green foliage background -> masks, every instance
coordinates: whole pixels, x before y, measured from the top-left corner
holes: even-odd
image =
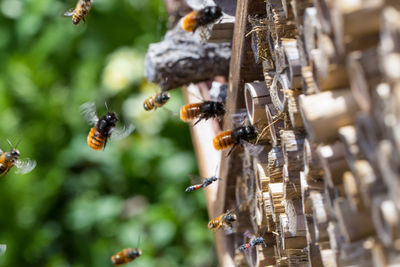
[[[139,238],[143,255],[131,266],[216,266],[211,234],[208,230],[204,194],[200,192],[185,194],[184,189],[190,183],[186,174],[196,172],[196,163],[192,150],[188,126],[164,109],[149,113],[143,112],[142,103],[145,98],[159,90],[157,86],[145,82],[143,78],[143,59],[149,43],[160,41],[165,31],[166,17],[162,0],[95,0],[86,25],[73,26],[71,18],[64,18],[60,14],[77,3],[71,0],[1,0],[0,6],[0,148],[8,150],[7,137],[15,144],[20,137],[21,158],[33,158],[39,163],[34,171],[25,175],[15,174],[15,167],[0,182],[0,244],[7,244],[7,251],[0,259],[0,266],[97,266],[111,266],[110,256],[125,247],[137,247]],[[109,143],[104,152],[91,151],[85,143],[89,128],[80,115],[78,106],[87,101],[96,101],[99,114],[105,113],[104,101],[119,114],[122,121],[136,125],[135,133],[121,141]],[[176,112],[183,103],[180,92],[176,91],[167,107]]]

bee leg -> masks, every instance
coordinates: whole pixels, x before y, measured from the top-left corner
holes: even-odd
[[[201,118],[200,118],[195,122],[193,126],[194,126],[200,122],[203,118],[202,116]]]
[[[233,151],[236,147],[238,145],[235,144],[230,150],[227,155],[226,157],[230,157],[229,156]]]

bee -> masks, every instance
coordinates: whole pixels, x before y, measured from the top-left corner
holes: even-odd
[[[228,210],[227,212],[222,214],[219,216],[209,221],[208,226],[209,229],[213,231],[217,231],[218,229],[222,227],[224,228],[229,227],[227,228],[232,228],[232,223],[236,221],[237,219],[237,217],[235,213],[232,212],[234,211]]]
[[[202,119],[207,120],[210,118],[215,118],[223,116],[225,113],[225,109],[223,103],[214,101],[203,101],[205,102],[198,103],[188,104],[182,107],[180,111],[180,117],[182,121],[187,122],[191,121],[197,118],[198,118],[194,125],[198,124]]]
[[[64,14],[64,16],[68,17],[72,16],[72,21],[74,25],[78,25],[81,19],[85,24],[85,16],[88,15],[92,5],[92,0],[78,0],[78,2],[75,8],[68,9]]]
[[[143,104],[145,110],[148,111],[157,109],[159,107],[163,106],[170,98],[170,94],[167,92],[159,92],[155,94],[146,99]]]
[[[182,19],[182,28],[187,32],[194,32],[200,26],[204,26],[206,25],[214,22],[221,17],[222,17],[222,11],[220,7],[218,6],[207,6],[200,10],[196,10],[189,13]]]
[[[134,248],[126,248],[111,257],[111,262],[116,266],[122,265],[130,262],[141,256],[142,253],[140,249]]]
[[[223,150],[233,146],[232,149],[237,145],[241,144],[241,141],[250,141],[254,139],[258,136],[256,128],[253,126],[243,126],[236,128],[233,130],[228,130],[221,133],[214,137],[213,141],[213,145],[216,150]]]
[[[106,104],[107,113],[99,119],[96,113],[94,101],[81,105],[81,112],[85,119],[89,124],[94,125],[91,129],[88,135],[87,140],[89,147],[95,150],[100,150],[103,148],[105,148],[109,137],[113,136],[113,139],[121,139],[129,135],[135,128],[131,125],[127,126],[129,128],[115,129],[116,124],[118,120],[116,113],[109,111]]]
[[[18,143],[15,148],[13,146],[9,140],[6,141],[10,144],[11,148],[12,147],[11,151],[5,152],[3,152],[0,148],[0,176],[6,175],[10,169],[15,165],[18,169],[17,173],[25,174],[33,170],[36,166],[36,161],[29,159],[20,160],[19,157],[20,157],[20,153],[17,149]]]
[[[242,244],[239,248],[240,251],[244,251],[250,248],[260,244],[264,244],[265,248],[266,246],[266,244],[264,238],[260,237],[258,237],[253,239],[249,242],[244,244]]]
[[[208,186],[219,179],[221,178],[217,178],[215,175],[208,178],[204,179],[202,183],[192,185],[186,188],[185,192],[190,192],[198,190],[202,188],[204,188]],[[203,177],[192,175],[190,175],[192,179],[203,179]]]

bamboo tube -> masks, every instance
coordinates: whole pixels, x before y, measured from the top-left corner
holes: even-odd
[[[318,192],[311,192],[310,197],[312,202],[313,208],[313,223],[315,227],[315,241],[318,242],[322,242],[327,241],[329,240],[329,236],[327,230],[328,225],[331,218],[330,214],[329,214],[327,206],[328,204],[326,200],[322,194]]]
[[[308,261],[312,267],[323,267],[323,265],[321,257],[321,252],[318,245],[317,245],[313,243],[308,243],[307,249],[308,253]]]
[[[316,82],[314,78],[312,69],[310,65],[304,66],[303,64],[302,68],[303,86],[303,90],[306,95],[310,95],[312,94],[319,93],[320,91],[320,90],[317,86]]]
[[[353,172],[354,177],[356,178],[358,191],[362,199],[363,205],[370,208],[372,204],[371,202],[373,198],[376,194],[386,194],[388,190],[386,185],[380,177],[378,177],[377,173],[368,161],[364,160],[357,160],[354,165]]]
[[[354,242],[375,234],[375,230],[372,223],[371,219],[370,214],[361,211],[356,213],[352,212],[351,208],[348,202],[343,198],[335,198],[334,206],[339,224],[340,230],[344,237],[347,242]],[[360,227],[361,224],[364,227]]]
[[[288,218],[288,229],[292,237],[293,236],[306,236],[305,216],[303,212],[302,203],[301,199],[293,199],[291,200],[286,200],[285,206],[285,210]]]
[[[325,250],[321,250],[321,257],[323,264],[324,267],[338,267],[337,258],[336,252],[331,249],[323,249]]]
[[[312,214],[304,214],[305,216],[306,235],[306,236],[308,244],[316,244],[317,237],[316,236],[316,230],[315,232],[316,227],[315,227],[313,219]]]
[[[293,128],[301,128],[304,126],[299,107],[298,98],[298,96],[302,94],[302,90],[286,90],[285,92],[288,104],[288,109],[289,117],[292,129]]]
[[[378,61],[378,56],[376,48],[372,48],[364,51],[356,51],[351,53],[347,58],[347,68],[350,80],[351,90],[355,100],[359,106],[362,111],[367,113],[371,112],[371,90],[373,90],[378,83],[380,79],[380,72],[378,66],[379,65],[374,63]]]
[[[361,198],[356,180],[352,173],[348,171],[343,174],[343,183],[347,201],[348,201],[350,205],[352,210],[355,212],[364,208],[364,205],[361,199]]]
[[[251,124],[253,125],[257,122],[266,123],[267,120],[265,110],[265,105],[273,103],[272,102],[268,89],[265,82],[260,82],[256,81],[251,83],[245,83],[245,87],[244,91],[245,95],[245,101],[247,112],[248,117]]]
[[[283,171],[284,159],[282,151],[280,147],[273,147],[268,154],[268,175],[271,183],[283,182]]]
[[[372,162],[376,162],[376,149],[378,145],[378,134],[376,129],[377,127],[374,121],[366,114],[359,114],[356,119],[356,123],[357,143],[359,147],[360,151],[365,157],[368,161]]]
[[[324,177],[327,184],[332,187],[336,185],[340,185],[342,182],[342,177],[345,171],[349,170],[347,163],[345,159],[345,150],[343,144],[337,141],[335,144],[323,146],[319,146],[317,150],[320,160],[322,166],[324,170]]]
[[[312,1],[310,0],[291,0],[291,4],[293,12],[295,24],[299,26],[303,21],[304,14],[308,7],[312,6]]]
[[[341,54],[346,54],[353,51],[366,49],[377,44],[379,39],[378,33],[379,31],[379,24],[380,16],[384,2],[383,0],[365,1],[352,1],[341,0],[337,1],[334,1],[331,12],[332,25],[334,31],[335,43],[338,48],[338,52]]]
[[[350,169],[354,166],[354,162],[358,159],[360,158],[360,151],[359,147],[357,143],[357,138],[355,126],[349,125],[339,128],[338,132],[339,134],[339,139],[343,144],[345,153],[344,154],[345,158]]]
[[[397,164],[398,160],[396,159],[396,155],[394,154],[394,150],[393,146],[391,142],[387,140],[382,140],[378,146],[378,154],[377,158],[379,170],[382,176],[384,182],[388,190],[388,194],[390,198],[395,204],[398,209],[400,206],[400,202],[398,198],[400,194],[400,183],[398,177]]]
[[[274,105],[266,105],[265,108],[267,117],[268,125],[268,131],[272,146],[277,147],[280,141],[280,136],[279,134],[280,130],[284,128],[284,123],[282,115],[282,113],[278,113],[278,111],[276,110]]]
[[[294,88],[301,88],[302,79],[301,74],[301,68],[300,57],[299,52],[297,47],[297,43],[296,39],[284,39],[286,40],[282,40],[282,44],[285,58],[286,65],[288,66],[287,70],[288,82],[288,87],[293,89]]]
[[[332,262],[337,265],[338,257],[341,245],[341,244],[345,242],[344,236],[341,233],[338,223],[334,221],[330,221],[327,230],[328,230],[329,238],[329,247],[332,251],[334,257],[331,259],[336,259]]]
[[[305,135],[303,131],[297,130],[281,130],[280,134],[281,138],[282,146],[282,151],[285,163],[287,167],[288,171],[298,171],[303,170],[303,147]]]
[[[320,25],[318,22],[317,15],[317,11],[314,7],[310,7],[305,10],[304,15],[304,42],[305,54],[308,62],[310,61],[311,51],[317,48],[317,41],[316,37],[318,36],[318,32],[322,29],[320,29]]]
[[[268,154],[262,152],[258,158],[253,158],[253,165],[254,171],[256,178],[256,182],[257,190],[259,191],[263,191],[263,192],[268,190],[269,177],[268,174]]]
[[[299,172],[292,172],[291,174],[284,178],[284,187],[283,191],[284,197],[287,201],[288,200],[299,198],[301,197],[301,189],[300,180],[299,176],[300,176]]]
[[[305,140],[304,138],[303,153],[303,162],[304,170],[303,170],[307,178],[308,183],[321,180],[324,174],[323,171],[317,152],[317,147],[316,145],[312,143],[306,138]]]
[[[287,100],[285,95],[284,92],[285,89],[290,89],[289,84],[288,78],[286,75],[280,74],[276,74],[273,81],[272,85],[269,89],[271,98],[276,110],[279,112],[283,112],[286,111],[287,107]]]
[[[399,211],[393,202],[383,196],[378,196],[374,198],[372,206],[372,217],[376,232],[379,239],[384,245],[389,246],[396,245],[396,241],[400,240]]]
[[[310,141],[315,142],[319,142],[337,139],[337,131],[340,127],[355,123],[354,122],[355,118],[355,114],[358,110],[358,107],[353,98],[350,91],[346,89],[331,91],[308,96],[301,95],[299,98],[300,109],[303,117],[304,125],[307,131]]]
[[[322,31],[327,34],[330,34],[332,30],[331,20],[330,13],[330,5],[328,4],[332,1],[326,0],[314,0],[313,2],[316,9],[317,16],[318,20],[318,24],[320,25]]]
[[[379,49],[381,56],[380,65],[383,72],[389,80],[400,80],[400,52],[399,37],[400,27],[400,11],[392,7],[387,7],[382,11],[381,28],[381,41]]]
[[[270,199],[272,210],[272,216],[274,220],[275,223],[279,222],[279,214],[285,212],[283,202],[283,183],[269,183],[269,187]]]
[[[258,256],[259,261],[259,266],[275,266],[275,261],[276,263],[274,256],[274,248],[272,247],[267,247],[267,248],[260,246],[259,245],[256,249]]]

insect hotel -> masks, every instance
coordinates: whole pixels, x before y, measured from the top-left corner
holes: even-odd
[[[251,0],[221,1],[215,0],[215,5],[220,6],[224,14],[217,22],[193,33],[184,32],[177,21],[188,7],[183,1],[166,1],[172,27],[162,42],[150,46],[146,62],[146,75],[149,80],[160,84],[163,92],[182,86],[188,103],[200,102],[195,98],[224,100],[226,112],[222,120],[209,119],[190,128],[202,177],[215,176],[215,167],[219,166],[217,176],[221,181],[205,190],[209,219],[215,218],[229,210],[235,210],[237,220],[231,231],[216,230],[214,237],[220,266],[400,266],[400,260],[400,0]],[[233,130],[244,125],[257,128],[257,139],[239,144],[232,150],[216,151],[213,146],[213,138],[224,130]],[[245,251],[238,249],[244,244],[249,244]],[[262,238],[264,242],[252,243],[256,238]]]

